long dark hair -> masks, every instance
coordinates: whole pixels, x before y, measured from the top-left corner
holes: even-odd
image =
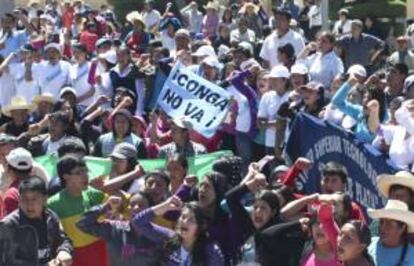
[[[386,115],[386,96],[383,90],[378,87],[374,86],[368,86],[367,89],[368,99],[371,100],[377,100],[379,103],[379,118],[382,123],[385,119]],[[366,102],[365,105],[367,104]]]
[[[371,233],[369,228],[367,224],[359,220],[351,220],[345,223],[352,225],[355,229],[355,230],[360,242],[368,247],[370,245],[371,241]],[[362,256],[368,261],[369,265],[374,266],[375,264],[372,257],[369,255],[368,250],[366,247],[363,251]]]
[[[207,231],[208,224],[209,220],[203,213],[198,203],[193,201],[185,204],[183,208],[187,208],[194,214],[196,221],[198,229],[196,240],[192,251],[191,252],[191,266],[208,266],[204,263],[207,261],[205,249],[210,240]],[[164,248],[164,256],[167,257],[171,255],[171,253],[179,249],[182,243],[182,239],[179,234],[177,234],[165,243]]]
[[[127,135],[128,137],[131,133],[132,125],[132,116],[130,112],[128,110],[124,109],[121,109],[113,115],[113,121],[111,122],[115,123],[115,118],[120,115],[124,116],[127,119],[128,123],[129,124],[127,133],[123,137],[124,139]],[[112,132],[114,137],[118,136],[117,135],[115,131],[115,126],[113,126]]]

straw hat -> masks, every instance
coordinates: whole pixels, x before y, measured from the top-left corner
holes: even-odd
[[[212,1],[208,2],[206,6],[203,7],[207,10],[208,9],[215,9],[213,10],[218,11],[219,9],[219,7],[217,3]]]
[[[406,187],[410,189],[414,192],[414,175],[407,171],[400,171],[393,175],[383,174],[378,176],[377,181],[377,185],[379,189],[379,190],[384,196],[389,197],[389,191],[392,185],[400,185]]]
[[[259,13],[260,7],[250,2],[247,3],[245,3],[240,10],[239,13],[246,13],[249,8],[252,9],[255,14]]]
[[[142,24],[142,25],[145,29],[145,25],[144,20],[140,13],[137,11],[133,11],[128,14],[127,13],[126,19],[128,22],[133,23],[135,22],[133,21],[136,21]]]
[[[388,200],[386,206],[382,209],[368,209],[368,214],[371,218],[376,219],[389,219],[399,221],[407,224],[407,228],[409,233],[414,233],[414,213],[410,211],[406,203],[398,200]]]
[[[34,105],[32,104],[27,103],[26,99],[25,98],[20,96],[17,96],[12,98],[10,104],[5,106],[2,110],[3,114],[10,117],[11,115],[11,111],[18,110],[26,110],[31,111],[34,109]]]
[[[40,95],[35,96],[33,100],[33,103],[37,105],[41,102],[47,102],[53,104],[55,103],[55,99],[53,95],[51,93],[47,93],[47,92]]]

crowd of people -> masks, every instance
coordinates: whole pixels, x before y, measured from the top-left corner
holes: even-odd
[[[414,260],[414,133],[414,22],[407,19],[407,32],[399,36],[384,32],[375,17],[367,17],[363,21],[353,18],[347,9],[339,10],[337,19],[326,32],[319,0],[304,0],[301,8],[292,0],[279,1],[272,11],[266,11],[260,0],[211,1],[203,5],[197,2],[168,2],[155,9],[153,0],[147,0],[124,18],[120,17],[106,4],[95,10],[82,0],[48,0],[44,3],[32,0],[26,5],[2,16],[0,38],[0,266],[125,266],[129,265],[226,266],[236,265],[291,266],[414,266]],[[320,182],[320,191],[305,195],[296,184],[298,176],[308,171],[314,162],[302,156],[289,165],[284,149],[295,118],[301,112],[351,131],[357,139],[388,155],[398,172],[378,175],[375,186],[387,200],[384,208],[364,210],[348,193],[348,168],[333,160],[322,166],[320,176],[309,177]],[[219,86],[232,96],[226,117],[212,138],[207,138],[196,130],[188,117],[172,117],[158,106],[156,99],[174,64],[180,64],[204,79]],[[222,150],[231,150],[233,154],[216,159],[207,175],[197,176],[190,171],[191,158]],[[87,155],[110,159],[111,169],[105,176],[89,178]],[[43,155],[57,157],[56,177],[35,159]],[[140,159],[165,159],[165,167],[149,171],[142,167]]]

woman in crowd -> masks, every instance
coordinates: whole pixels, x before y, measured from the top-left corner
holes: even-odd
[[[119,217],[124,204],[122,197],[112,196],[104,203],[96,206],[92,208],[84,214],[80,221],[77,222],[77,226],[84,232],[104,239],[109,243],[108,247],[109,253],[110,265],[129,266],[148,266],[157,265],[158,256],[161,254],[160,250],[152,243],[150,239],[142,235],[138,229],[134,229],[130,221],[126,219],[128,217]],[[138,192],[129,198],[127,209],[132,217],[147,208],[151,207],[151,199],[145,192]],[[115,219],[111,218],[100,219],[101,215],[108,216],[119,216]]]
[[[95,156],[102,157],[106,157],[110,155],[114,149],[116,144],[122,142],[126,142],[131,144],[135,146],[137,150],[138,158],[145,158],[146,152],[144,144],[142,140],[137,136],[131,132],[131,116],[130,112],[124,109],[121,109],[113,115],[113,128],[112,132],[107,133],[101,136],[97,141],[94,148],[93,153]]]
[[[266,179],[264,175],[254,172],[250,172],[245,180],[239,185],[230,190],[226,195],[226,199],[235,224],[234,225],[235,235],[233,236],[235,242],[242,250],[242,262],[258,262],[264,265],[268,265],[275,258],[266,252],[266,245],[261,239],[261,232],[267,228],[273,225],[277,222],[279,211],[279,200],[276,194],[270,190],[265,190],[266,184]],[[250,214],[242,204],[241,200],[249,192],[255,194],[253,206],[253,210]]]
[[[368,253],[368,247],[371,242],[371,233],[367,225],[361,221],[355,220],[350,220],[343,225],[340,230],[337,241],[337,252],[338,260],[345,266],[373,266],[375,265],[371,257]]]
[[[362,107],[359,105],[352,104],[346,99],[348,92],[358,83],[358,79],[353,75],[351,75],[347,82],[342,85],[333,97],[332,102],[339,110],[355,119],[357,123],[354,131],[357,138],[365,142],[372,142],[381,123],[385,121],[387,114],[386,110],[385,93],[377,87],[368,87],[365,93]]]
[[[206,217],[202,214],[200,206],[194,202],[183,204],[181,200],[177,197],[173,196],[163,203],[147,209],[134,216],[132,220],[133,226],[146,237],[155,243],[164,245],[163,265],[195,265],[218,266],[224,266],[224,258],[219,247],[209,240],[207,233],[207,227],[208,221]],[[152,219],[156,215],[160,216],[169,211],[174,211],[181,210],[181,215],[179,217],[175,232],[164,227],[157,226],[151,223]]]

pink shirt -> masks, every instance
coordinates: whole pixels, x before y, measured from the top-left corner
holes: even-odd
[[[333,253],[329,260],[323,261],[319,259],[314,255],[316,254],[312,252],[302,261],[301,266],[339,266],[341,265],[338,261],[336,256]]]

